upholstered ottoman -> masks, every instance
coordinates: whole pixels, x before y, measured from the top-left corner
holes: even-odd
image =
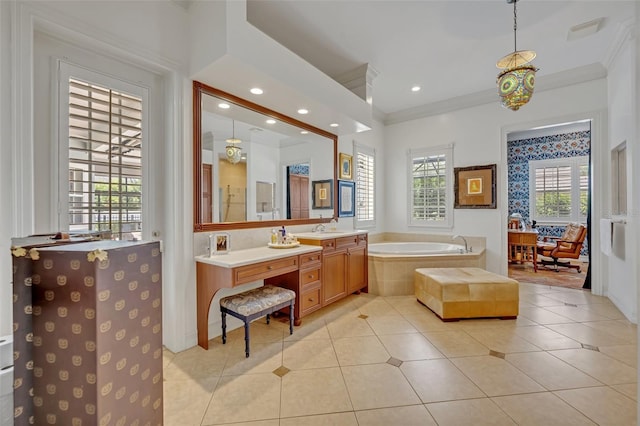
[[[220,300],[220,306],[222,325],[222,340],[224,345],[226,342],[226,315],[228,314],[240,319],[244,322],[245,337],[245,351],[246,357],[250,357],[250,342],[249,325],[251,321],[266,315],[266,321],[269,325],[270,314],[286,307],[289,307],[289,324],[290,334],[293,334],[294,312],[294,306],[296,294],[294,291],[276,286],[266,285],[260,287],[230,296],[225,297]]]
[[[479,268],[421,268],[414,271],[414,283],[416,299],[429,308],[444,321],[451,321],[468,318],[499,317],[503,319],[515,319],[519,311],[519,290],[517,281]]]

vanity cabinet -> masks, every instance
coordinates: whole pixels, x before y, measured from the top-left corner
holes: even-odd
[[[322,269],[321,264],[321,256],[319,252],[313,252],[300,255],[298,260],[299,264],[299,268],[289,273],[276,276],[265,279],[264,284],[274,285],[290,289],[296,293],[296,300],[294,306],[294,324],[298,327],[301,323],[301,318],[321,308],[322,307],[320,298]],[[282,311],[287,311],[287,308]]]
[[[320,245],[322,249],[322,281],[320,294],[322,307],[341,299],[352,293],[366,289],[368,283],[367,276],[367,234],[357,234],[349,236],[316,240],[312,239],[298,238],[301,243],[311,245]]]

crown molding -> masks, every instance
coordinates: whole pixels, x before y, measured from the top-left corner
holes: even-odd
[[[621,52],[626,42],[634,37],[635,22],[635,18],[630,18],[619,24],[616,34],[607,51],[607,54],[603,61],[604,67],[608,70]]]
[[[450,112],[482,105],[491,103],[498,102],[498,96],[494,88],[470,94],[432,103],[409,109],[387,114],[384,117],[383,124],[390,125]],[[605,67],[599,63],[592,64],[544,76],[538,77],[536,81],[536,92],[546,91],[591,81],[606,77],[607,71]]]

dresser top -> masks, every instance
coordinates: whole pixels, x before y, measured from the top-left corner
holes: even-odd
[[[196,262],[200,262],[227,268],[231,268],[272,260],[283,258],[291,256],[321,251],[322,247],[318,246],[304,245],[300,245],[293,248],[272,248],[267,246],[240,250],[233,250],[224,254],[217,254],[210,257],[206,255],[195,256]]]

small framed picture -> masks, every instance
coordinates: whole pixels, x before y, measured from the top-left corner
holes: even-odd
[[[348,181],[344,181],[338,180],[338,189],[339,193],[338,198],[338,217],[351,217],[355,216],[355,182]]]
[[[210,235],[211,253],[214,254],[227,254],[230,250],[230,233],[216,233]]]
[[[312,209],[333,209],[333,178],[328,180],[320,180],[312,182]]]
[[[339,153],[339,179],[345,179],[352,180],[352,156],[344,153]]]

